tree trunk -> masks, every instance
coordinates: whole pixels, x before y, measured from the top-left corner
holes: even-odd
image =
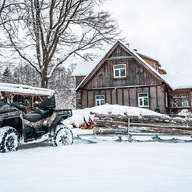
[[[48,86],[48,78],[44,75],[42,73],[41,80],[41,88],[47,88]]]

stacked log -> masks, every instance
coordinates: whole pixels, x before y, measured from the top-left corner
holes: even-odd
[[[127,134],[128,132],[128,118],[130,118],[129,131],[130,133],[134,132],[135,133],[158,133],[171,134],[188,135],[192,135],[192,119],[182,118],[172,118],[168,116],[139,116],[115,115],[113,114],[109,115],[94,113],[95,117],[94,120],[94,124],[93,133],[96,134]]]
[[[75,123],[72,124],[73,128],[89,129],[93,129],[94,125],[94,123],[90,117],[88,121],[87,122],[85,118],[83,118],[84,120],[85,121],[81,124],[77,126]]]

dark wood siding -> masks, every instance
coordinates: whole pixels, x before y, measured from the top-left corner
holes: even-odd
[[[136,85],[150,85],[161,84],[161,81],[157,79],[157,78],[151,71],[147,69],[136,60],[137,59],[131,58],[128,58],[124,59],[120,59],[106,60],[102,66],[101,67],[89,81],[86,85],[85,89],[95,88],[110,87],[129,86]],[[126,64],[127,76],[126,78],[120,78],[114,79],[113,74],[113,65],[115,64]],[[115,56],[124,51],[116,51],[116,52]]]
[[[149,105],[148,109],[155,110],[159,108],[160,112],[163,113],[165,112],[164,88],[161,81],[151,70],[147,68],[135,58],[119,46],[108,56],[98,70],[95,70],[93,74],[87,83],[83,86],[82,101],[82,108],[90,107],[95,106],[95,95],[105,95],[105,102],[109,104],[118,104],[122,105],[138,107],[138,93],[147,92],[149,97]],[[113,73],[113,65],[117,64],[125,64],[126,66],[127,76],[120,78],[114,78]]]

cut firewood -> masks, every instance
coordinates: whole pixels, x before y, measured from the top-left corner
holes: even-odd
[[[127,134],[128,130],[127,131],[128,123],[128,118],[130,118],[129,131],[130,132],[160,133],[175,134],[185,134],[187,135],[192,134],[192,120],[190,119],[175,119],[168,117],[160,116],[144,116],[140,117],[136,116],[116,115],[110,114],[112,115],[107,115],[95,113],[94,126],[93,133],[96,134]]]

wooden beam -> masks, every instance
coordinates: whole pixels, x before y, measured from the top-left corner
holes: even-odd
[[[122,105],[124,105],[124,89],[122,89]]]
[[[106,98],[107,94],[106,93],[106,88],[105,90],[105,103],[107,103],[107,99]]]
[[[165,88],[165,84],[163,84],[163,88],[164,98],[164,114],[166,114],[166,95]]]
[[[158,90],[156,85],[156,107],[158,107]]]
[[[110,93],[111,103],[112,105],[112,89],[110,89]]]
[[[116,104],[118,104],[118,89],[116,89]]]
[[[86,91],[87,93],[87,109],[89,104],[88,99],[88,91]]]
[[[136,107],[138,107],[138,96],[137,87],[136,90]]]
[[[118,56],[116,57],[110,57],[105,59],[108,60],[112,60],[125,59],[132,59],[134,57],[132,56]]]
[[[148,96],[149,100],[149,108],[151,111],[151,95],[150,86],[148,89],[149,98]]]
[[[93,106],[95,106],[95,94],[93,89]]]
[[[95,90],[101,90],[110,89],[114,89],[129,88],[134,88],[138,87],[136,88],[153,87],[160,86],[163,84],[156,84],[154,85],[137,85],[127,86],[123,86],[109,87],[94,88],[84,89],[85,90],[90,90],[88,91],[92,90],[90,91]]]
[[[81,110],[82,108],[82,90],[80,90],[80,94],[81,104]]]

